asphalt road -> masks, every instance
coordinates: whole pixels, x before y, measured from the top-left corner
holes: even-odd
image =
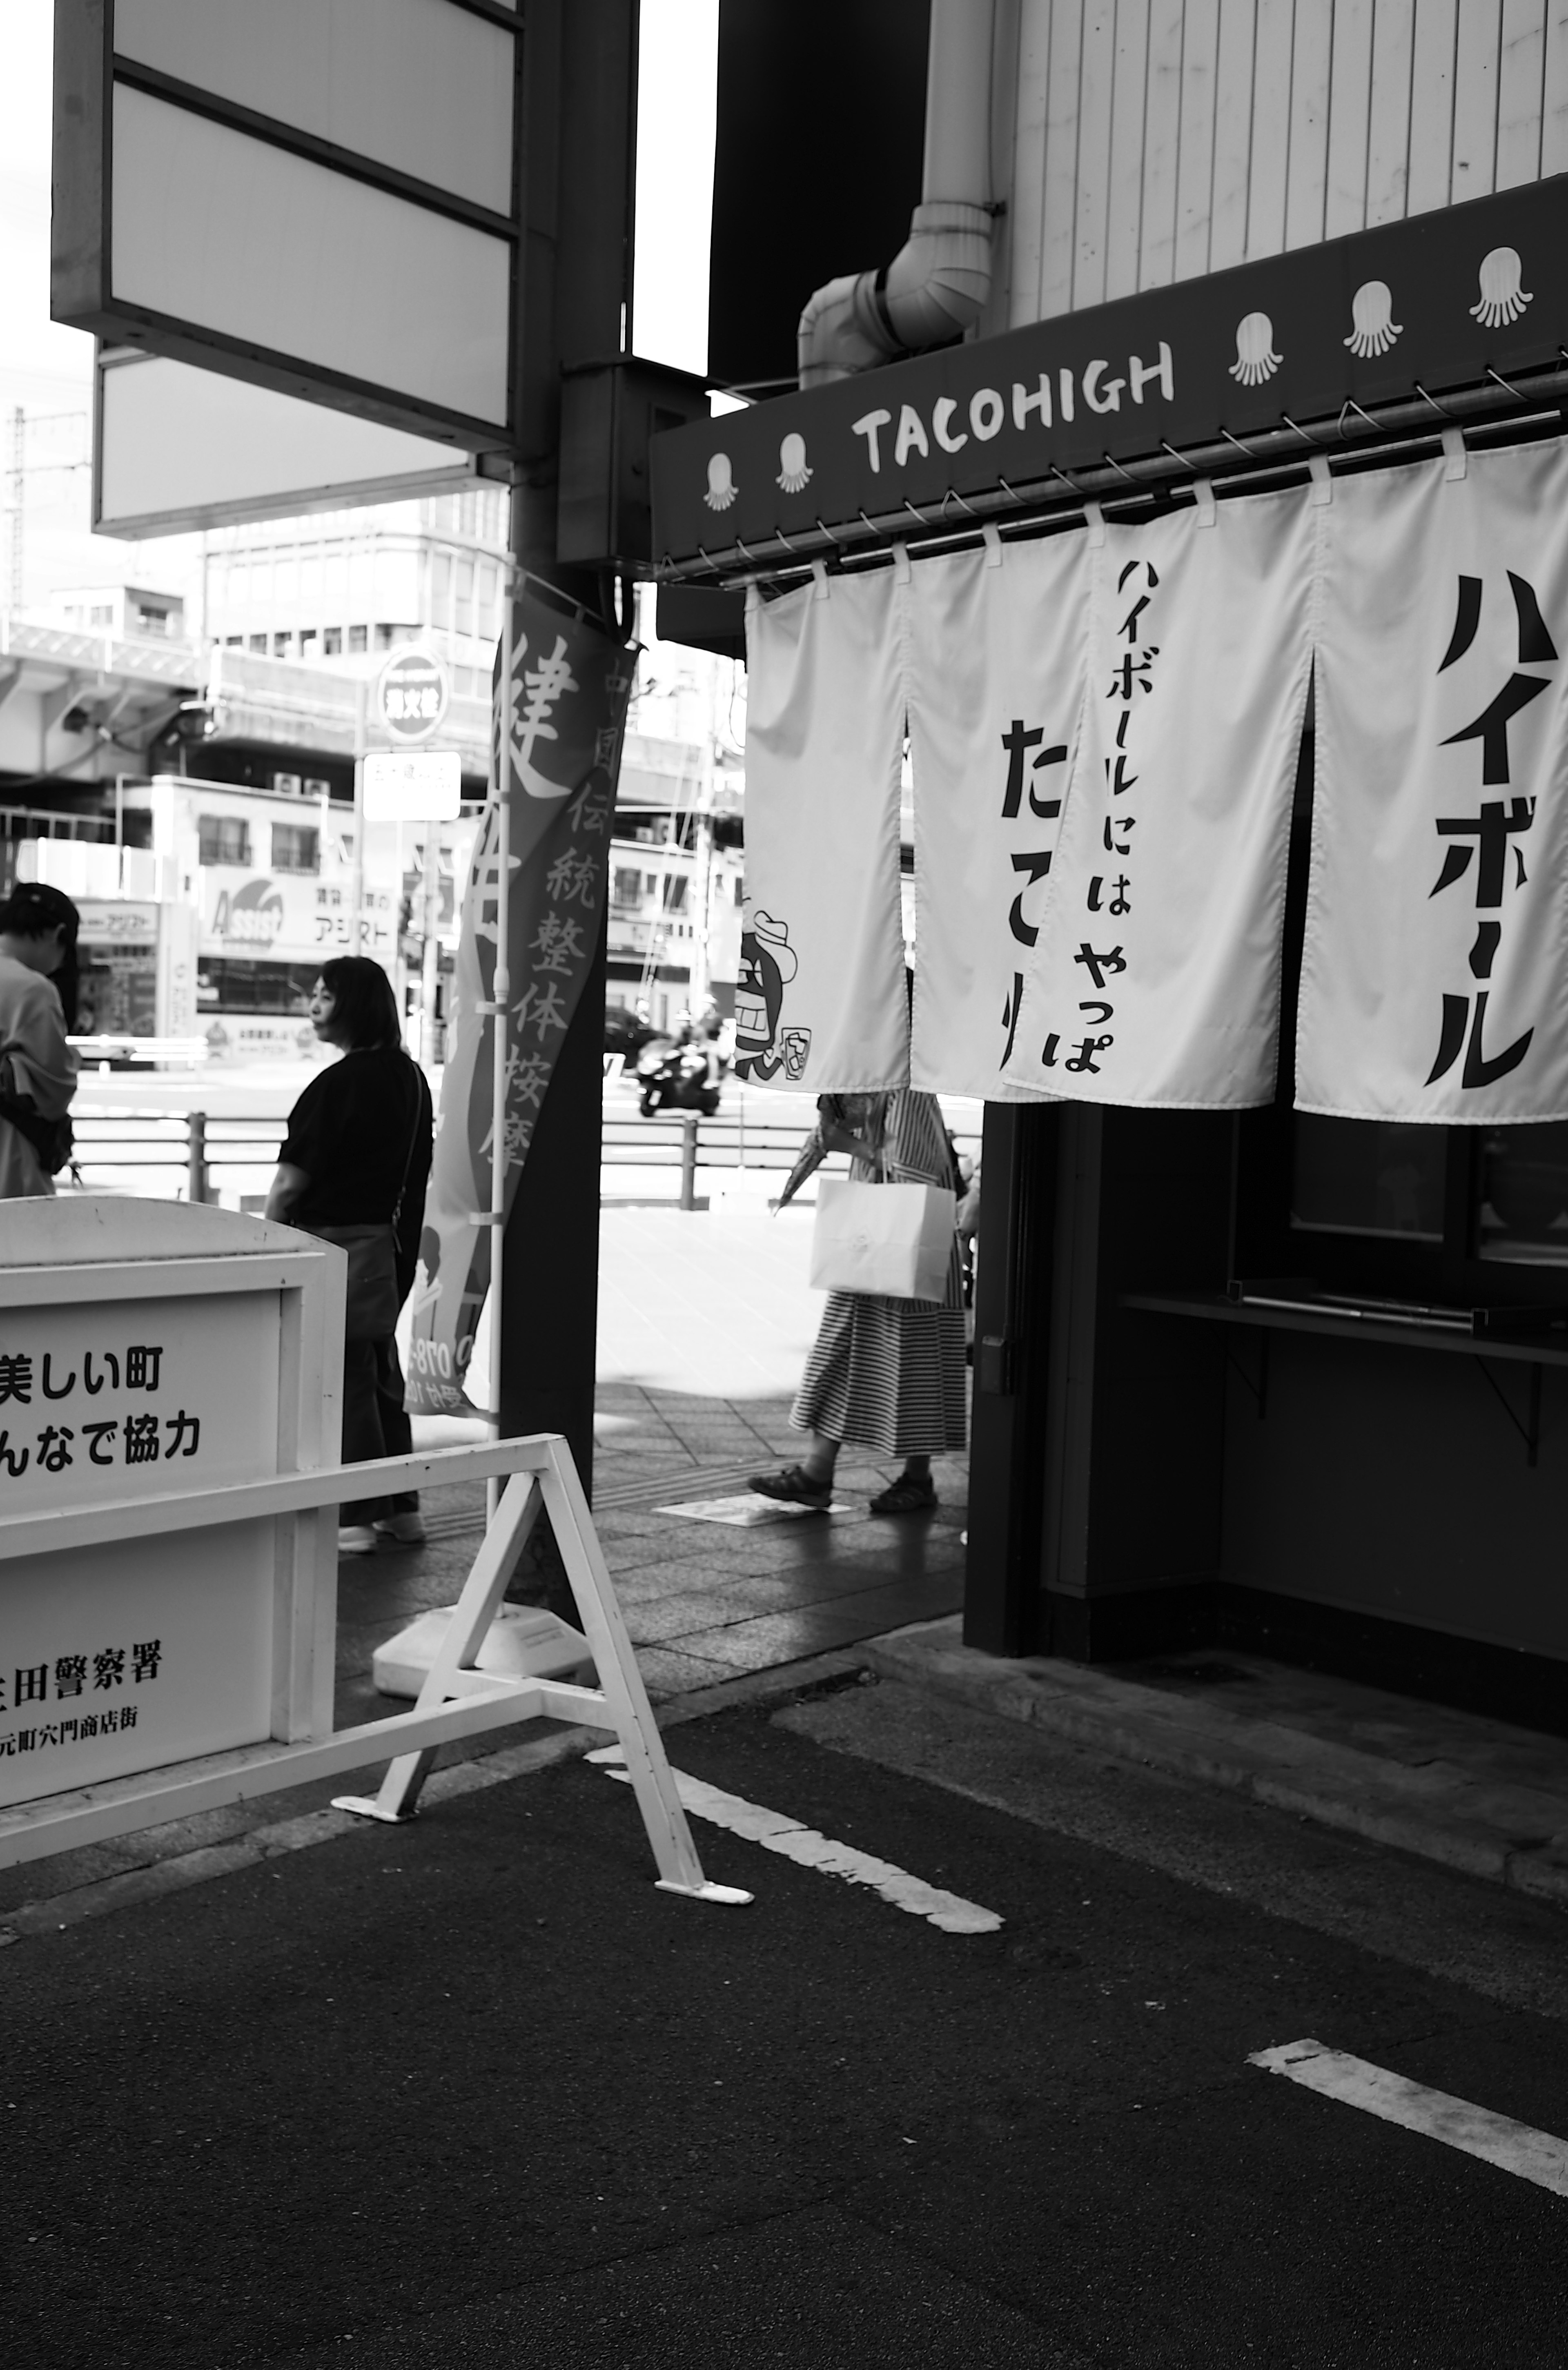
[[[1568,2137],[1568,1963],[1563,1919],[1516,1897],[882,1685],[775,1708],[735,1710],[671,1731],[677,1766],[999,1913],[996,1933],[947,1933],[865,1889],[705,1824],[695,1828],[709,1876],[755,1893],[750,1908],[713,1908],[657,1893],[629,1791],[579,1762],[455,1800],[407,1832],[375,1829],[0,1952],[5,2354],[19,2365],[275,2365],[275,2370],[707,2369],[707,2365],[1268,2365],[1526,2369],[1568,2362],[1568,2198],[1249,2065],[1249,2054],[1308,2037],[1523,2123]]]

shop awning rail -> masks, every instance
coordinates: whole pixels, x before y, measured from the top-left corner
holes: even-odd
[[[937,506],[905,500],[899,507],[749,544],[741,541],[679,560],[665,557],[651,571],[658,583],[684,581],[736,588],[806,578],[821,566],[846,569],[891,564],[898,549],[912,558],[974,546],[987,534],[1033,534],[1081,523],[1090,513],[1134,515],[1175,498],[1228,500],[1303,477],[1314,460],[1326,461],[1330,473],[1430,457],[1443,448],[1445,433],[1457,431],[1478,448],[1568,430],[1568,348],[1562,348],[1557,366],[1505,379],[1496,373],[1476,385],[1366,408],[1348,401],[1338,412],[1239,437],[1222,431],[1217,439],[1066,471],[1054,466],[1047,477],[964,496],[951,490]]]

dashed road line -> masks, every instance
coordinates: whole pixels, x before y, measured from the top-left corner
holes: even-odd
[[[1568,2141],[1403,2077],[1354,2055],[1326,2048],[1315,2040],[1306,2039],[1251,2054],[1247,2063],[1456,2148],[1560,2195],[1568,2197]]]
[[[944,1932],[974,1934],[996,1931],[1004,1922],[999,1915],[928,1882],[890,1863],[831,1839],[798,1821],[672,1768],[671,1772],[681,1804],[692,1815],[725,1829],[799,1864],[864,1886],[904,1912],[922,1917]],[[618,1745],[586,1755],[613,1778],[630,1783]]]

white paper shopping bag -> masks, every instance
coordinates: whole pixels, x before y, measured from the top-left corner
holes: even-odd
[[[921,1183],[894,1184],[824,1177],[819,1183],[810,1277],[813,1287],[895,1298],[939,1302],[944,1297],[951,1253],[955,1218],[955,1197],[950,1190]]]

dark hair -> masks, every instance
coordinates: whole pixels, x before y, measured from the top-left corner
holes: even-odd
[[[17,881],[0,903],[0,933],[26,938],[43,938],[57,926],[63,932],[63,944],[68,950],[75,945],[80,923],[78,909],[68,896],[56,888],[41,882]]]
[[[320,968],[319,978],[334,1000],[334,1030],[347,1050],[377,1050],[401,1047],[401,1027],[395,995],[388,977],[378,962],[367,957],[340,957],[329,960]]]

